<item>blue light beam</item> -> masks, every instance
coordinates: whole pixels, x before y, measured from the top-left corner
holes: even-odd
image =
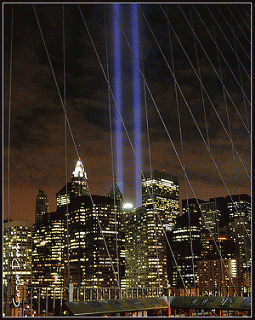
[[[123,144],[122,125],[120,113],[122,116],[122,78],[121,55],[121,35],[120,28],[118,18],[120,21],[120,11],[121,7],[120,4],[114,4],[114,9],[116,13],[118,20],[114,14],[114,85],[115,83],[114,90],[114,94],[116,102],[120,112],[119,114],[117,107],[115,109],[115,123],[116,145],[116,169],[117,183],[123,195],[123,159],[122,154]]]
[[[138,9],[137,4],[131,4],[132,20],[132,43],[133,51],[135,58],[133,57],[132,69],[133,73],[133,100],[134,108],[133,106],[134,114],[134,133],[135,143],[136,163],[135,167],[136,167],[135,171],[136,187],[136,206],[138,207],[142,205],[142,198],[141,175],[141,169],[142,165],[141,160],[142,160],[141,153],[141,85],[139,68],[140,62],[139,32]]]

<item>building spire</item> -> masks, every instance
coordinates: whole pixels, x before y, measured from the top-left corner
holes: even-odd
[[[87,176],[83,166],[83,164],[80,157],[79,158],[79,159],[76,164],[75,169],[72,174],[72,181],[73,179],[74,178],[83,178],[87,179]]]
[[[87,182],[87,176],[82,162],[80,156],[79,159],[76,164],[75,169],[72,174],[72,176],[71,181],[72,179],[71,186],[71,197],[81,196],[83,195],[87,195],[89,194]]]

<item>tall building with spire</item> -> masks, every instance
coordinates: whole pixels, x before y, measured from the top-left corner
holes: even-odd
[[[56,194],[57,200],[57,207],[59,208],[63,206],[66,206],[66,204],[70,203],[70,198],[77,197],[75,196],[89,195],[89,193],[87,181],[87,177],[81,158],[79,158],[79,159],[76,163],[75,169],[72,173],[71,182],[69,182]]]

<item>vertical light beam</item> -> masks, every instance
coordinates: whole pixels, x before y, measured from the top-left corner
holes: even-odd
[[[117,105],[122,116],[122,79],[121,56],[121,33],[119,24],[118,20],[120,20],[120,12],[121,4],[114,4],[114,10],[118,18],[117,19],[114,13],[114,85],[114,94]],[[121,118],[118,111],[117,106],[115,109],[115,123],[116,145],[116,170],[117,182],[121,192],[123,193],[123,165],[122,150],[123,144],[122,129],[122,125]]]
[[[140,167],[142,166],[141,159],[141,88],[139,67],[140,63],[139,33],[138,9],[137,4],[131,4],[132,26],[132,43],[133,51],[135,58],[133,57],[132,69],[133,73],[133,92],[134,128],[135,149],[136,157],[135,173],[136,183],[136,206],[138,207],[142,205],[142,197],[141,176],[141,172]]]

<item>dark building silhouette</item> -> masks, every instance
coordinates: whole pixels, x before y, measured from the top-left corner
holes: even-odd
[[[44,191],[39,189],[39,193],[36,200],[36,211],[35,222],[37,225],[40,224],[43,218],[43,216],[49,212],[49,203],[48,198],[46,194],[44,194]]]
[[[182,210],[183,214],[177,217],[175,226],[172,232],[169,233],[169,238],[173,253],[169,251],[169,264],[168,262],[169,270],[170,287],[181,288],[188,286],[189,287],[197,288],[197,266],[196,262],[201,259],[201,252],[200,223],[201,213],[200,208],[200,204],[204,202],[203,200],[191,198],[193,199],[186,199],[182,201]]]

